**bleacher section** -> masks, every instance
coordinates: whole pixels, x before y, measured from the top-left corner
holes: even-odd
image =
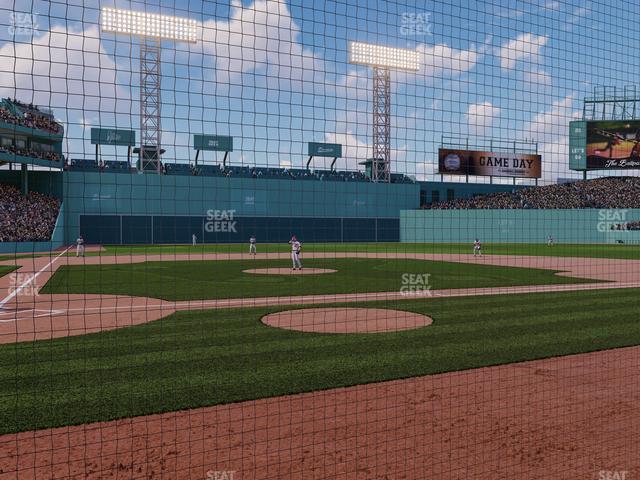
[[[462,198],[429,204],[422,207],[437,210],[472,210],[481,209],[485,210],[508,209],[621,209],[638,208],[640,196],[640,177],[604,177],[590,180],[577,181],[570,183],[523,188],[509,192],[500,192],[476,196],[472,198]]]
[[[57,219],[61,204],[60,200],[52,196],[36,192],[31,192],[26,196],[21,193],[20,189],[8,184],[0,183],[0,242],[25,242],[46,241],[50,240]]]
[[[283,179],[308,181],[369,182],[363,172],[353,171],[310,170],[299,168],[277,168],[242,166],[228,166],[224,168],[219,165],[192,165],[184,163],[164,163],[163,168],[163,174],[167,175],[246,178],[273,179]],[[129,166],[126,162],[106,161],[102,167],[93,160],[73,160],[65,167],[70,170],[101,171],[109,171],[126,173],[130,171]],[[414,180],[404,174],[391,174],[391,183],[406,184],[414,184]]]
[[[136,170],[126,162],[122,161],[105,161],[97,164],[94,160],[73,159],[64,167],[69,170],[70,169],[88,171],[100,171],[116,173],[129,173]]]
[[[0,162],[7,162],[27,164],[35,164],[43,166],[61,167],[64,160],[62,153],[63,126],[55,120],[51,111],[13,99],[5,98],[0,101]]]

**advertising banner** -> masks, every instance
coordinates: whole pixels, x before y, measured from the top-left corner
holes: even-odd
[[[91,128],[91,144],[107,145],[134,146],[135,144],[135,131],[131,130],[96,128]]]
[[[342,145],[340,144],[323,143],[309,142],[308,147],[308,156],[317,156],[338,158],[342,157]]]
[[[541,162],[541,156],[537,154],[493,152],[469,150],[449,149],[439,149],[439,173],[450,175],[466,175],[531,178],[540,178],[542,173]]]
[[[617,120],[615,121],[587,121],[586,137],[587,170],[602,169],[640,169],[640,120],[629,121]]]

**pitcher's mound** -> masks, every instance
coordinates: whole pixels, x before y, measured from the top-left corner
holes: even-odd
[[[258,269],[250,269],[242,271],[245,273],[257,274],[274,275],[302,275],[321,274],[334,273],[338,271],[331,269],[313,268],[304,268],[301,270],[293,270],[290,268],[260,268]]]
[[[375,333],[405,330],[418,328],[430,325],[433,320],[427,316],[411,312],[384,309],[340,307],[336,308],[316,308],[291,310],[270,314],[263,317],[261,321],[265,324],[273,327],[306,332],[329,333]]]

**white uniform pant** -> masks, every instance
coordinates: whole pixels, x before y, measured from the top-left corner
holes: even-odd
[[[77,245],[76,250],[76,255],[77,257],[82,256],[84,256],[85,249],[84,245]]]
[[[252,254],[256,254],[256,245],[254,244],[250,244],[250,246],[249,253]]]
[[[299,257],[299,253],[294,251],[292,251],[291,256],[294,270],[296,268],[302,268],[302,265]]]

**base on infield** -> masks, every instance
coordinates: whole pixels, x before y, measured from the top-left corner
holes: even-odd
[[[267,315],[261,319],[262,323],[269,326],[291,330],[320,333],[378,333],[414,329],[430,325],[434,321],[430,317],[412,312],[386,309],[337,307],[339,308],[319,308],[288,310]]]
[[[261,268],[257,269],[252,269],[244,270],[243,273],[257,274],[270,275],[305,275],[322,274],[335,273],[338,271],[333,269],[311,268],[304,268],[300,270],[294,270],[290,268]]]

